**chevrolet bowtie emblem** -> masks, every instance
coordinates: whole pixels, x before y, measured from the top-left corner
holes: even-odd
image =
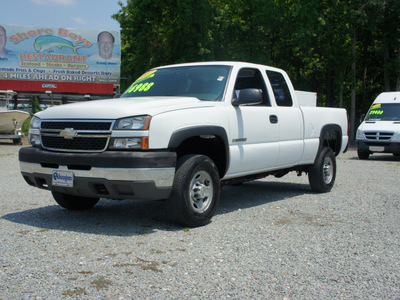
[[[61,131],[59,135],[62,137],[64,137],[66,139],[72,139],[78,135],[78,132],[73,130],[73,128],[65,128],[65,129]]]

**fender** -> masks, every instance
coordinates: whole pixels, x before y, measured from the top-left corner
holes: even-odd
[[[321,130],[319,140],[320,138],[319,148],[317,153],[318,153],[322,150],[323,146],[323,144],[326,134],[330,131],[334,131],[338,132],[340,138],[334,150],[332,151],[335,153],[336,157],[340,152],[341,147],[342,143],[342,129],[340,125],[336,124],[328,124],[324,126],[323,126]]]
[[[197,126],[193,127],[185,128],[174,131],[170,139],[168,146],[169,149],[174,149],[178,148],[181,143],[187,139],[192,137],[205,136],[216,136],[222,140],[225,148],[226,165],[226,169],[224,171],[224,175],[227,170],[229,165],[230,160],[229,149],[229,144],[227,134],[224,128],[219,126]]]

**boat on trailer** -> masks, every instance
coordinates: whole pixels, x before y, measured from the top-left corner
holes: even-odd
[[[24,111],[16,110],[9,110],[9,99],[17,93],[9,90],[5,91],[1,90],[0,93],[1,98],[5,99],[5,107],[0,107],[0,139],[12,139],[14,143],[21,143],[22,135],[20,131],[21,127],[25,120],[29,117],[29,113]]]

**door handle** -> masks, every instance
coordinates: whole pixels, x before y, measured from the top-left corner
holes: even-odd
[[[278,123],[278,117],[275,115],[271,115],[270,114],[269,119],[272,124],[274,124]]]

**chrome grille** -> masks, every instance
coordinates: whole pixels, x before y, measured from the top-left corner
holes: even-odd
[[[82,121],[74,121],[50,120],[50,121],[41,121],[41,139],[43,147],[50,150],[60,151],[81,152],[100,152],[106,150],[110,139],[112,126],[113,126],[113,121],[106,120]],[[69,133],[73,132],[73,135],[65,134],[66,130]]]
[[[387,141],[391,139],[394,134],[394,132],[373,131],[365,131],[364,133],[365,137],[367,140],[376,141]]]

